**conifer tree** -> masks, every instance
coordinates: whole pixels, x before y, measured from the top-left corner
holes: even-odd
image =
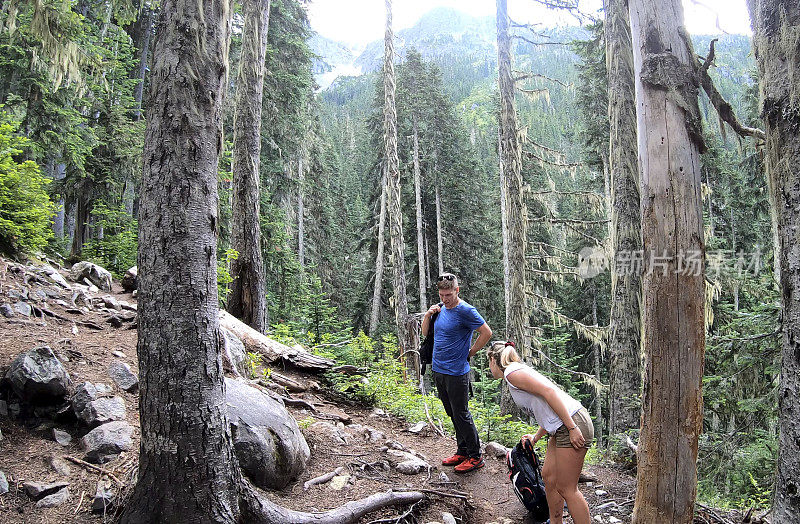
[[[781,294],[782,316],[782,358],[778,396],[780,427],[777,464],[777,476],[774,493],[773,518],[775,522],[798,522],[800,518],[800,420],[800,340],[797,335],[800,329],[800,239],[797,234],[800,222],[800,139],[797,132],[800,121],[800,86],[795,75],[800,68],[800,49],[797,44],[800,33],[800,4],[791,0],[748,0],[754,33],[754,47],[760,75],[760,106],[766,134],[765,163],[770,196],[775,218],[777,242],[777,264],[776,273]]]
[[[403,230],[403,219],[401,201],[401,187],[399,163],[397,148],[397,112],[395,102],[396,85],[394,67],[394,49],[392,25],[392,0],[386,0],[386,29],[384,43],[384,146],[386,162],[387,202],[387,216],[389,227],[391,249],[389,260],[393,270],[393,305],[399,345],[403,355],[406,344],[406,318],[408,314],[405,268]],[[417,367],[411,358],[406,358],[407,369],[413,372]]]
[[[608,84],[608,109],[610,140],[608,157],[609,161],[611,202],[611,224],[610,228],[612,252],[611,276],[612,296],[609,341],[610,360],[609,423],[609,435],[618,435],[639,425],[640,406],[639,395],[641,379],[640,325],[641,277],[638,268],[625,267],[624,262],[634,260],[641,249],[640,226],[639,179],[637,154],[633,56],[628,10],[628,0],[605,0],[605,35]]]
[[[231,247],[239,253],[229,269],[233,280],[228,300],[228,311],[261,333],[266,330],[266,284],[262,256],[260,222],[260,183],[261,120],[264,78],[265,58],[270,7],[270,0],[243,2],[244,20],[241,58],[239,64],[235,102],[234,140],[233,149],[233,186]]]

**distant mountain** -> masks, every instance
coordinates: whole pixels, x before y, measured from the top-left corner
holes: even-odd
[[[454,9],[441,7],[429,11],[411,28],[396,32],[395,51],[398,56],[403,57],[406,49],[413,46],[427,59],[435,59],[450,55],[462,56],[466,55],[481,56],[496,53],[496,39],[495,18],[491,16],[476,18]],[[355,59],[355,64],[365,72],[375,71],[382,67],[384,48],[383,40],[369,43],[363,53]]]
[[[308,41],[309,47],[316,56],[312,65],[312,72],[318,85],[324,89],[339,76],[355,76],[361,74],[361,70],[354,65],[356,53],[346,45],[321,36],[315,33]]]

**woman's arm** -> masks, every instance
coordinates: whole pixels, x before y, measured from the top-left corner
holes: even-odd
[[[531,435],[529,434],[523,435],[522,440],[529,440],[533,446],[544,436],[548,433],[541,425],[535,435]]]
[[[575,424],[568,412],[566,406],[562,400],[558,395],[556,389],[528,373],[511,372],[507,377],[507,381],[516,387],[535,395],[541,396],[550,406],[559,417],[570,433],[570,440],[574,448],[578,449],[584,445],[585,440],[580,429]]]

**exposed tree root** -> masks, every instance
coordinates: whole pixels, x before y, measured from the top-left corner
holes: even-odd
[[[240,499],[241,521],[249,523],[272,524],[344,524],[353,523],[368,513],[388,506],[412,504],[421,500],[424,495],[418,491],[399,492],[390,490],[385,492],[375,494],[363,499],[349,502],[337,508],[328,511],[311,513],[292,510],[279,506],[257,492],[255,488],[244,480],[240,484]]]

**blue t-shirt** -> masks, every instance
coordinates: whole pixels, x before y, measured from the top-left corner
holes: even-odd
[[[449,310],[443,305],[434,325],[434,345],[432,361],[432,370],[439,373],[457,376],[463,375],[470,370],[468,356],[473,332],[485,323],[484,320],[474,307],[462,300],[458,305]]]

